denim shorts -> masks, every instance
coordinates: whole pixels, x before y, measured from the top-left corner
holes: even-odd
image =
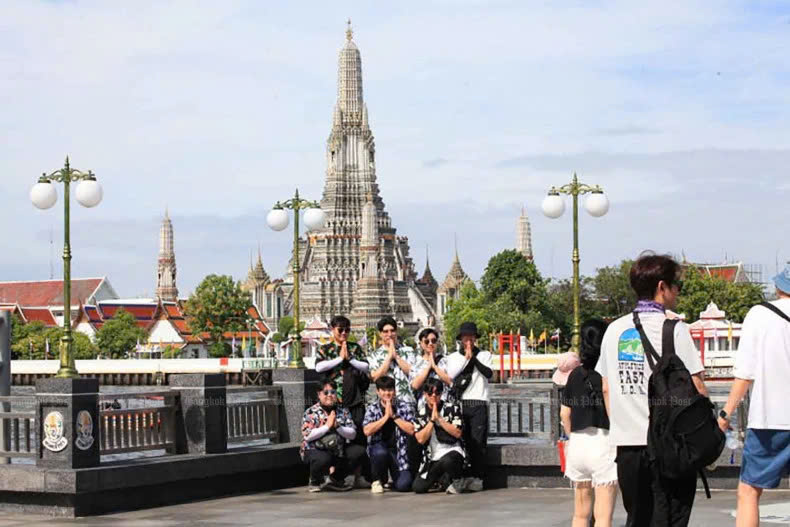
[[[743,452],[740,480],[754,487],[765,489],[770,489],[778,487],[782,477],[787,475],[790,471],[790,430],[748,429]]]

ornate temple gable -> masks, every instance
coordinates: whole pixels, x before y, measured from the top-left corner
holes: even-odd
[[[165,214],[160,229],[160,237],[157,272],[156,298],[162,301],[176,301],[178,296],[178,290],[176,286],[176,273],[177,275],[174,247],[173,226],[166,208]]]

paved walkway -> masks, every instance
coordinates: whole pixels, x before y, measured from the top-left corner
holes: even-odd
[[[506,489],[454,496],[442,494],[417,495],[389,493],[375,497],[362,490],[341,494],[307,494],[303,488],[217,499],[140,511],[71,520],[18,514],[0,514],[0,526],[38,526],[93,525],[155,527],[190,525],[195,526],[225,526],[270,525],[281,527],[317,525],[325,526],[416,525],[421,527],[474,526],[507,527],[512,526],[566,526],[570,524],[572,497],[571,490]],[[690,526],[702,527],[733,525],[735,497],[734,491],[714,491],[713,499],[706,500],[703,492],[698,492]],[[790,525],[790,490],[765,492],[761,513],[763,525]],[[618,502],[614,526],[624,526],[625,516],[622,507]]]

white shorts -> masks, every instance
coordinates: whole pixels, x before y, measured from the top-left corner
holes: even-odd
[[[610,444],[608,430],[593,427],[589,427],[580,431],[572,432],[568,441],[565,446],[566,465],[565,476],[571,480],[575,485],[581,483],[591,483],[593,487],[617,484],[617,470],[615,462],[616,452],[616,446]]]

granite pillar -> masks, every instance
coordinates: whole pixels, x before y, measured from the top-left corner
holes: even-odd
[[[272,373],[272,385],[282,386],[282,393],[283,407],[280,413],[280,442],[301,442],[302,438],[301,428],[304,411],[316,402],[316,386],[320,376],[313,370],[301,368],[275,368]]]
[[[36,466],[48,468],[85,468],[98,466],[100,462],[99,437],[99,419],[98,406],[99,384],[97,379],[72,378],[53,378],[36,380],[36,425],[38,436]]]
[[[176,453],[203,454],[223,453],[227,451],[227,410],[226,383],[224,374],[174,374],[169,377],[170,388],[180,392],[180,417],[176,424]]]

